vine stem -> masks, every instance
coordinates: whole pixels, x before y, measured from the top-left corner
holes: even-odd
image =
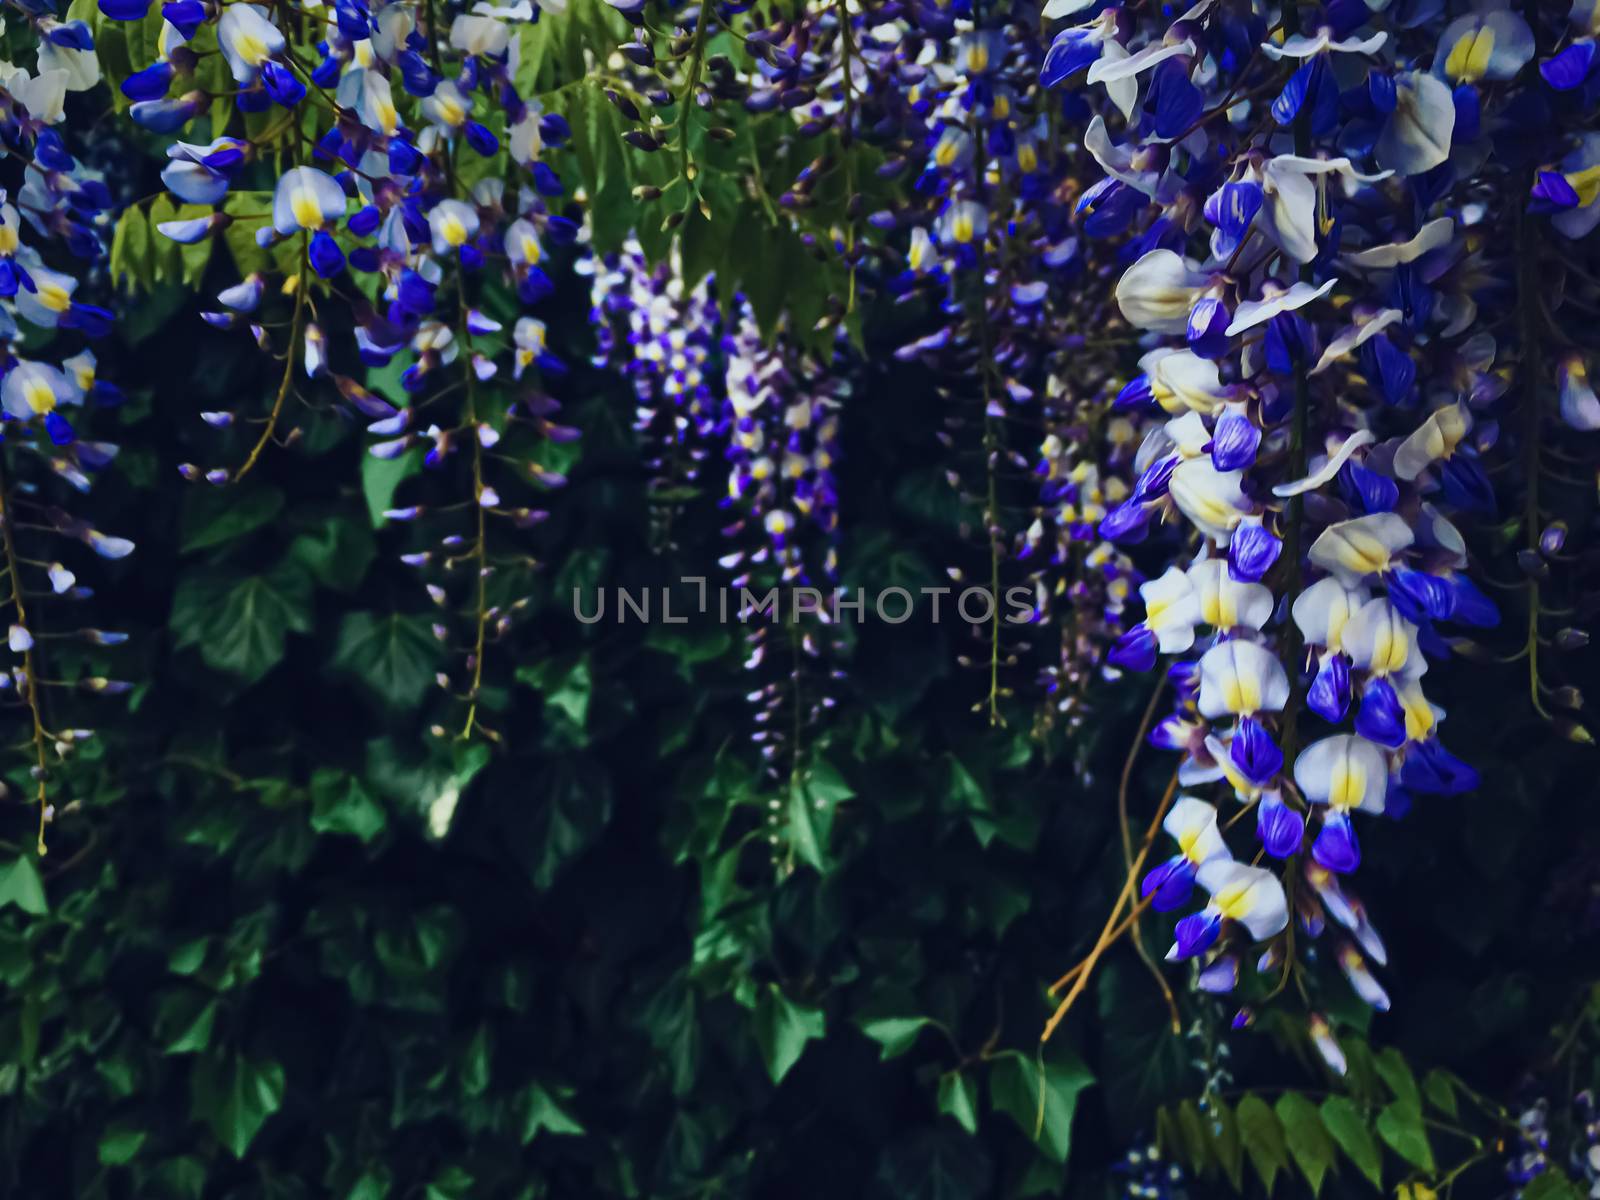
[[[1543,374],[1535,311],[1540,292],[1535,234],[1524,204],[1519,204],[1515,225],[1515,243],[1517,258],[1517,308],[1522,357],[1519,366],[1523,391],[1524,418],[1523,449],[1525,481],[1523,520],[1528,547],[1536,556],[1539,552],[1539,507],[1540,451],[1542,407],[1540,389]],[[1530,700],[1536,713],[1547,720],[1553,719],[1541,701],[1538,657],[1540,606],[1539,580],[1530,574],[1527,580],[1528,604],[1526,635]],[[1531,191],[1531,182],[1522,194]]]
[[[990,594],[994,601],[994,610],[990,622],[988,720],[991,727],[1003,725],[998,706],[1001,621],[999,611],[1001,548],[998,541],[999,513],[996,461],[999,440],[990,411],[991,405],[991,374],[994,369],[986,297],[980,292],[977,301],[979,326],[983,359],[981,366],[983,409],[983,440],[986,476],[986,498],[984,515],[985,535],[989,545],[990,571]]]
[[[848,9],[848,0],[838,0],[836,7],[842,42],[842,79],[844,124],[841,135],[841,143],[845,157],[846,187],[846,231],[849,274],[847,312],[854,312],[856,306],[857,276],[855,261],[855,219],[850,214],[850,207],[854,199],[856,187],[856,172],[853,152],[853,141],[855,118],[855,102],[852,75],[852,61],[855,51],[853,30]]]
[[[24,652],[23,667],[26,678],[26,701],[30,711],[32,726],[32,741],[36,758],[36,797],[38,809],[37,850],[41,857],[47,854],[45,830],[48,802],[46,746],[51,737],[44,725],[38,691],[35,651],[31,643]],[[11,514],[9,486],[4,474],[0,472],[0,540],[3,544],[6,567],[11,585],[11,602],[15,610],[18,625],[27,629],[26,609]],[[8,465],[6,452],[0,452],[0,464]]]
[[[692,180],[688,141],[688,116],[699,81],[703,63],[711,0],[702,0],[696,20],[689,67],[683,91],[678,101],[679,109],[676,125],[676,137],[679,144],[680,174],[686,183],[683,211],[687,212],[693,201],[694,190],[688,186]]]
[[[1129,873],[1133,871],[1133,853],[1128,811],[1128,796],[1135,764],[1166,687],[1167,680],[1164,674],[1158,681],[1144,710],[1138,730],[1124,763],[1118,790],[1118,819],[1125,865]],[[1172,989],[1159,965],[1152,959],[1142,937],[1142,931],[1136,912],[1131,929],[1131,942],[1154,979],[1168,1009],[1171,1028],[1175,1035],[1181,1033],[1181,1020]]]
[[[272,441],[292,384],[296,351],[303,333],[304,315],[309,287],[308,269],[309,257],[309,235],[302,231],[299,268],[295,280],[295,301],[286,350],[284,369],[266,425],[247,457],[232,477],[231,482],[236,484],[243,480],[257,464],[268,443]]]
[[[1049,994],[1053,996],[1070,983],[1071,987],[1050,1018],[1041,1034],[1040,1042],[1047,1041],[1082,994],[1095,967],[1105,952],[1125,932],[1148,904],[1148,900],[1140,900],[1124,918],[1123,912],[1132,900],[1136,882],[1155,840],[1163,819],[1176,795],[1179,777],[1175,770],[1147,830],[1137,855],[1129,868],[1122,888],[1095,944],[1088,955],[1050,987]]]

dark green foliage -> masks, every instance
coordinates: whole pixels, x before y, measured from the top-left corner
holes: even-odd
[[[29,806],[7,804],[0,857],[0,1195],[191,1200],[721,1196],[927,1200],[1108,1194],[1126,1148],[1156,1137],[1198,1177],[1190,1194],[1361,1195],[1445,1173],[1484,1149],[1455,1194],[1496,1193],[1498,1117],[1459,1084],[1511,1106],[1524,1073],[1544,1071],[1559,1037],[1580,1028],[1552,1088],[1594,1043],[1581,987],[1593,976],[1591,763],[1578,748],[1529,755],[1528,726],[1510,709],[1461,734],[1487,769],[1483,791],[1364,831],[1363,895],[1391,945],[1395,1013],[1370,1019],[1329,962],[1312,964],[1313,1001],[1339,1020],[1352,1073],[1333,1080],[1307,1048],[1301,1000],[1290,990],[1250,1033],[1225,1034],[1235,1004],[1190,995],[1184,970],[1170,969],[1184,1032],[1174,1033],[1156,984],[1127,946],[1109,954],[1083,1006],[1040,1054],[1046,984],[1085,952],[1124,874],[1113,789],[1148,684],[1113,686],[1081,743],[1034,735],[1032,691],[1022,686],[1000,730],[970,712],[985,682],[953,665],[970,635],[956,622],[857,629],[846,690],[797,789],[766,785],[750,742],[737,628],[575,622],[572,586],[666,586],[714,561],[720,515],[710,499],[686,504],[678,558],[647,552],[644,477],[626,430],[631,399],[616,381],[579,368],[558,389],[585,441],[530,548],[543,562],[527,614],[496,655],[483,699],[503,742],[460,744],[429,732],[443,712],[427,601],[372,520],[416,467],[364,464],[358,433],[319,413],[299,447],[269,454],[247,487],[217,493],[181,483],[176,464],[216,458],[219,440],[195,415],[259,381],[257,363],[200,329],[173,293],[158,290],[119,354],[132,452],[88,502],[141,551],[107,570],[91,619],[135,636],[100,665],[138,684],[130,705],[62,789],[48,858],[32,856]],[[928,382],[909,368],[869,366],[844,421],[844,576],[861,588],[929,583],[970,562],[935,474]],[[587,354],[581,296],[564,294],[550,344],[576,364]],[[1142,826],[1169,768],[1152,753],[1136,774],[1131,808]],[[794,869],[773,868],[764,822],[778,800]],[[1150,917],[1143,935],[1158,960],[1171,924]],[[1231,1077],[1201,1101],[1226,1041]],[[893,345],[889,331],[866,329],[869,349]]]

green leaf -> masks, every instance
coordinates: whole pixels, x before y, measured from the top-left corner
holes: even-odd
[[[362,582],[377,552],[376,542],[371,530],[356,521],[340,517],[327,517],[314,530],[299,534],[290,546],[289,557],[309,571],[319,584],[343,593],[353,593]]]
[[[1420,1109],[1421,1095],[1414,1074],[1401,1053],[1395,1047],[1388,1047],[1377,1056],[1374,1063],[1377,1072],[1397,1101]]]
[[[879,1163],[878,1179],[884,1194],[899,1200],[975,1200],[989,1194],[993,1175],[993,1166],[977,1142],[946,1128],[920,1130],[891,1144],[883,1153]]]
[[[1406,1161],[1430,1176],[1435,1170],[1434,1159],[1423,1122],[1420,1104],[1398,1100],[1382,1109],[1374,1126],[1382,1140]]]
[[[1069,1051],[1057,1051],[1055,1060],[1044,1062],[1042,1074],[1038,1060],[1011,1050],[995,1057],[990,1073],[990,1098],[995,1108],[1008,1114],[1052,1161],[1065,1163],[1070,1147],[1071,1131],[1078,1095],[1095,1081],[1087,1066]]]
[[[1569,1180],[1559,1167],[1553,1167],[1545,1170],[1531,1180],[1520,1192],[1521,1200],[1582,1200],[1588,1193]]]
[[[217,1001],[196,993],[191,989],[169,993],[163,1000],[157,1012],[157,1033],[163,1042],[163,1052],[169,1055],[191,1054],[205,1050],[211,1043],[218,1007]]]
[[[112,1126],[100,1139],[97,1149],[97,1156],[100,1163],[106,1166],[121,1166],[131,1162],[148,1137],[147,1131],[125,1126]]]
[[[857,1022],[863,1033],[880,1044],[880,1061],[885,1061],[898,1057],[911,1049],[921,1031],[934,1023],[930,1018],[914,1016],[910,1017],[874,1017],[858,1018]]]
[[[413,709],[433,683],[440,658],[440,645],[423,617],[396,614],[380,617],[367,611],[348,614],[341,623],[332,663],[333,668],[358,680],[390,707],[399,710]]]
[[[770,1078],[775,1084],[781,1082],[800,1057],[807,1041],[824,1036],[825,1018],[821,1010],[800,1005],[790,1001],[774,984],[768,984],[758,999],[754,1016],[755,1037]]]
[[[532,1082],[521,1094],[522,1115],[521,1140],[525,1145],[543,1131],[559,1136],[582,1135],[585,1131],[583,1125],[573,1118],[557,1096],[538,1082]]]
[[[1105,1102],[1115,1130],[1126,1139],[1148,1125],[1149,1113],[1175,1095],[1183,1095],[1198,1083],[1183,1037],[1173,1032],[1165,1005],[1136,963],[1113,962],[1103,966],[1095,983],[1097,1008],[1103,1031],[1100,1064]]]
[[[1244,1148],[1235,1113],[1219,1098],[1212,1099],[1205,1115],[1209,1118],[1217,1159],[1235,1193],[1242,1191],[1243,1177]]]
[[[318,770],[313,778],[311,788],[313,805],[310,820],[311,828],[320,834],[345,834],[355,836],[364,843],[369,843],[387,827],[387,814],[382,804],[367,791],[357,776],[344,776],[333,770]]]
[[[1354,1102],[1343,1096],[1333,1096],[1323,1102],[1320,1112],[1324,1125],[1331,1137],[1375,1188],[1381,1189],[1381,1154],[1362,1112]]]
[[[809,792],[804,786],[786,787],[787,794],[785,831],[789,843],[800,860],[821,873],[826,872],[828,866],[825,846],[821,830],[823,826],[822,813],[815,808]]]
[[[48,912],[48,903],[42,881],[33,858],[25,855],[15,859],[4,867],[0,867],[0,908],[10,905],[15,905],[24,912],[35,915],[42,915]]]
[[[282,660],[287,632],[310,633],[311,582],[301,568],[285,561],[266,575],[242,576],[230,571],[200,571],[184,575],[174,595],[170,624],[178,647],[196,646],[208,666],[236,675],[248,684],[257,681]]]
[[[1286,1092],[1275,1102],[1274,1112],[1284,1128],[1288,1150],[1305,1178],[1314,1196],[1320,1195],[1322,1183],[1335,1162],[1335,1148],[1324,1128],[1321,1117],[1315,1105],[1299,1092]]]
[[[186,553],[219,545],[243,536],[269,523],[284,508],[285,496],[277,487],[248,485],[223,488],[191,488],[186,491],[180,523],[180,550]]]
[[[977,1123],[976,1108],[977,1092],[975,1080],[965,1072],[958,1070],[941,1074],[938,1086],[938,1109],[940,1113],[953,1117],[968,1134],[977,1134]]]
[[[544,704],[564,720],[578,742],[583,741],[582,735],[587,727],[593,688],[593,678],[589,655],[585,652],[574,656],[551,657],[532,664],[517,667],[515,678],[540,692]]]
[[[1236,1115],[1241,1141],[1266,1192],[1270,1194],[1277,1176],[1289,1169],[1288,1150],[1285,1141],[1283,1128],[1274,1112],[1259,1096],[1249,1093],[1238,1102]]]
[[[220,1058],[202,1058],[196,1065],[192,1079],[193,1115],[207,1125],[222,1144],[237,1158],[241,1158],[267,1120],[281,1105],[286,1088],[285,1074],[281,1065],[271,1061],[257,1062],[235,1052]]]
[[[392,507],[395,494],[400,484],[407,478],[421,470],[423,451],[413,449],[393,459],[378,458],[370,455],[363,458],[361,469],[362,489],[373,528],[382,527],[386,522],[383,514]]]
[[[1200,1112],[1194,1100],[1185,1100],[1177,1107],[1173,1119],[1176,1136],[1175,1150],[1195,1174],[1209,1177],[1214,1174],[1218,1165],[1214,1141],[1209,1122]]]
[[[1459,1114],[1454,1085],[1448,1073],[1437,1069],[1428,1072],[1423,1081],[1423,1093],[1428,1102],[1441,1112],[1453,1118]]]

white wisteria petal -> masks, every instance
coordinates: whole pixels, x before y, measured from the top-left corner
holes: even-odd
[[[1388,783],[1387,761],[1382,748],[1355,734],[1337,734],[1312,743],[1297,757],[1293,770],[1295,780],[1308,802],[1329,804],[1338,809],[1381,813],[1384,809]]]
[[[1085,10],[1094,6],[1097,0],[1049,0],[1041,12],[1044,18],[1053,20],[1072,15]]]
[[[1404,519],[1395,513],[1382,512],[1335,523],[1327,527],[1312,544],[1309,554],[1312,563],[1328,571],[1348,587],[1359,586],[1368,576],[1387,570],[1395,552],[1410,546],[1414,540],[1413,531]]]
[[[1212,415],[1222,407],[1227,394],[1222,384],[1216,363],[1201,357],[1188,350],[1174,350],[1148,355],[1140,363],[1150,362],[1145,368],[1148,373],[1153,397],[1167,413],[1180,413],[1186,410],[1196,414]]]
[[[1241,639],[1231,639],[1217,644],[1205,653],[1199,661],[1200,683],[1198,706],[1200,713],[1208,718],[1281,711],[1289,699],[1290,685],[1283,667],[1276,655],[1258,643]]]
[[[1318,286],[1298,281],[1283,291],[1263,296],[1260,300],[1242,302],[1238,307],[1226,332],[1228,336],[1233,336],[1261,324],[1282,313],[1296,310],[1328,294],[1335,287],[1336,281],[1331,279]]]
[[[1315,375],[1331,367],[1334,363],[1355,351],[1368,340],[1404,317],[1401,309],[1387,308],[1380,311],[1369,319],[1355,323],[1343,330],[1330,341],[1309,374]]]
[[[1370,672],[1375,676],[1401,675],[1414,677],[1423,673],[1427,663],[1415,649],[1416,629],[1385,597],[1377,597],[1366,602],[1350,619],[1342,632],[1343,649],[1357,668]]]
[[[1256,942],[1272,937],[1283,930],[1288,922],[1287,902],[1281,882],[1272,871],[1218,858],[1203,864],[1197,872],[1197,880],[1211,896],[1211,907],[1225,918],[1242,924]]]
[[[1346,439],[1336,453],[1326,459],[1322,466],[1307,476],[1299,480],[1275,486],[1272,490],[1274,495],[1283,498],[1289,498],[1321,487],[1333,479],[1344,464],[1356,451],[1375,442],[1375,437],[1370,430],[1359,430]]]
[[[1175,654],[1188,650],[1194,643],[1194,628],[1200,617],[1199,599],[1188,576],[1178,567],[1170,565],[1163,575],[1140,586],[1139,591],[1146,607],[1145,624],[1156,637],[1161,654]]]
[[[1387,33],[1381,31],[1365,39],[1353,38],[1337,41],[1333,40],[1329,29],[1323,28],[1313,35],[1300,34],[1287,38],[1281,46],[1268,42],[1262,43],[1260,48],[1267,57],[1276,61],[1287,59],[1308,59],[1325,50],[1338,53],[1372,54],[1382,48],[1387,39]]]
[[[39,43],[37,54],[37,64],[41,73],[59,71],[64,74],[66,90],[74,92],[90,90],[98,84],[101,78],[100,62],[96,51],[59,46],[45,39]]]
[[[1450,456],[1471,428],[1473,418],[1464,404],[1456,403],[1438,409],[1404,440],[1394,453],[1393,470],[1396,477],[1410,483],[1433,462]]]
[[[273,207],[273,226],[277,233],[285,236],[301,230],[315,230],[343,216],[346,208],[346,196],[339,183],[331,176],[313,167],[295,167],[285,172],[279,179],[274,192]]]
[[[1118,145],[1113,142],[1102,117],[1097,114],[1084,134],[1083,144],[1107,175],[1146,195],[1154,197],[1159,183],[1159,173],[1137,170],[1134,165],[1134,153],[1127,144]]]
[[[1159,43],[1153,44],[1123,58],[1113,60],[1103,57],[1090,67],[1086,78],[1089,84],[1112,81],[1138,75],[1169,59],[1182,55],[1194,55],[1196,51],[1195,42],[1187,39],[1180,43],[1169,45]]]
[[[1271,616],[1275,605],[1271,589],[1261,583],[1237,581],[1233,578],[1227,562],[1222,559],[1206,559],[1192,564],[1187,573],[1198,600],[1199,621],[1221,631],[1243,628],[1259,631]]]
[[[265,10],[253,4],[232,4],[225,8],[217,25],[217,39],[235,81],[244,84],[254,83],[263,63],[269,58],[282,52],[287,44],[285,37],[269,18]]]
[[[1183,796],[1177,800],[1163,821],[1163,830],[1177,841],[1182,855],[1197,866],[1214,859],[1231,859],[1231,854],[1218,828],[1218,813],[1214,805],[1191,796]]]
[[[1211,442],[1212,434],[1199,413],[1191,411],[1166,423],[1164,427],[1165,432],[1176,452],[1185,459],[1195,458],[1205,453],[1205,447]]]
[[[1126,120],[1130,119],[1138,100],[1138,80],[1132,74],[1105,80],[1107,94]],[[1130,56],[1125,47],[1113,39],[1103,41],[1100,60],[1091,65],[1091,70],[1104,63],[1116,63],[1126,61]]]
[[[1396,107],[1374,146],[1375,157],[1380,165],[1407,176],[1423,173],[1441,164],[1448,158],[1455,124],[1455,109],[1450,87],[1440,79],[1426,73],[1413,71],[1396,78]]]
[[[1123,274],[1115,289],[1116,300],[1123,315],[1135,327],[1153,332],[1181,334],[1186,331],[1189,313],[1196,297],[1207,285],[1206,277],[1194,270],[1174,250],[1156,249],[1146,253]]]
[[[1600,429],[1600,400],[1588,379],[1586,364],[1577,356],[1570,356],[1558,366],[1558,385],[1559,411],[1561,418],[1569,427],[1582,432],[1593,432]]]
[[[1204,534],[1220,544],[1226,544],[1230,534],[1249,509],[1250,504],[1241,487],[1242,471],[1217,472],[1209,457],[1196,457],[1179,463],[1169,481],[1169,493],[1180,511]]]
[[[1516,14],[1502,8],[1463,15],[1446,27],[1441,37],[1434,64],[1437,73],[1455,83],[1476,83],[1484,80],[1501,81],[1511,79],[1535,54],[1535,41],[1532,31],[1525,20]]]
[[[1349,620],[1369,598],[1365,588],[1347,588],[1336,578],[1330,576],[1317,581],[1297,596],[1292,607],[1292,615],[1307,645],[1324,647],[1334,651],[1342,650],[1343,632]]]
[[[1347,255],[1346,260],[1352,265],[1364,270],[1387,269],[1414,261],[1424,254],[1449,244],[1454,234],[1454,219],[1447,216],[1427,222],[1416,235],[1404,242],[1382,245]]]

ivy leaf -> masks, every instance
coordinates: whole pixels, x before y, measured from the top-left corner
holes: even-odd
[[[1241,1140],[1260,1179],[1266,1192],[1270,1194],[1278,1174],[1289,1169],[1288,1150],[1285,1143],[1283,1127],[1270,1107],[1260,1097],[1248,1093],[1237,1105],[1236,1114]]]
[[[989,1193],[994,1167],[977,1143],[948,1129],[920,1130],[894,1143],[885,1150],[879,1162],[878,1179],[885,1192],[899,1200],[973,1200]]]
[[[281,1065],[273,1061],[257,1062],[235,1052],[220,1058],[203,1058],[196,1065],[192,1080],[192,1110],[195,1117],[208,1125],[221,1143],[237,1158],[242,1158],[265,1122],[281,1105],[286,1088],[285,1074]]]
[[[1310,1186],[1313,1196],[1317,1196],[1327,1173],[1334,1167],[1335,1149],[1324,1127],[1316,1106],[1299,1092],[1286,1092],[1275,1102],[1274,1111],[1285,1131],[1289,1152]]]
[[[424,455],[422,451],[414,449],[389,460],[369,455],[363,458],[361,469],[362,488],[372,526],[377,529],[385,524],[384,512],[393,507],[394,496],[402,481],[421,470]]]
[[[377,547],[371,531],[354,520],[333,516],[323,520],[312,530],[299,534],[290,546],[289,556],[308,570],[318,583],[339,592],[352,593],[359,587],[376,555]]]
[[[354,836],[364,843],[369,843],[387,827],[387,813],[380,801],[373,797],[355,776],[345,777],[333,770],[318,770],[314,776],[310,787],[313,805],[310,823],[313,830],[320,834],[346,834]]]
[[[522,1108],[521,1141],[525,1146],[543,1131],[559,1136],[582,1135],[585,1131],[583,1125],[572,1117],[559,1098],[538,1081],[529,1084],[521,1095],[520,1102]]]
[[[769,1075],[774,1084],[780,1083],[800,1057],[807,1041],[824,1036],[825,1018],[821,1010],[800,1005],[791,1001],[772,983],[758,997],[754,1016],[756,1040]]]
[[[887,1061],[902,1055],[911,1049],[922,1029],[934,1024],[930,1018],[918,1016],[906,1017],[858,1017],[857,1022],[863,1033],[880,1044],[880,1061]]]
[[[942,1074],[938,1086],[938,1110],[943,1114],[953,1117],[968,1134],[976,1135],[977,1131],[976,1101],[977,1097],[976,1083],[967,1073],[957,1070]]]
[[[242,487],[216,488],[190,488],[186,493],[180,521],[180,550],[186,553],[219,545],[243,536],[270,522],[284,507],[285,495],[273,486],[248,486]]]
[[[1071,1128],[1079,1093],[1094,1083],[1094,1076],[1082,1062],[1068,1050],[1055,1061],[1044,1062],[1042,1072],[1038,1060],[1011,1050],[994,1059],[990,1077],[990,1096],[995,1108],[1010,1115],[1046,1156],[1058,1163],[1065,1163],[1070,1148]]]
[[[1378,1134],[1393,1150],[1409,1163],[1431,1176],[1435,1169],[1434,1159],[1423,1122],[1420,1103],[1397,1101],[1381,1110],[1375,1125]]]
[[[24,912],[34,915],[42,915],[48,912],[48,903],[41,878],[33,859],[27,856],[20,856],[4,867],[0,867],[0,908],[10,905],[15,905]]]
[[[536,663],[518,667],[515,674],[516,679],[540,692],[546,708],[555,712],[563,720],[573,743],[583,744],[587,727],[593,688],[593,674],[587,652],[578,655],[546,658]]]
[[[97,1147],[97,1158],[103,1166],[121,1166],[131,1162],[147,1139],[147,1131],[119,1124],[112,1127],[101,1137]]]
[[[287,632],[310,633],[311,582],[298,565],[284,561],[266,575],[241,576],[231,571],[202,571],[187,575],[179,583],[174,598],[170,623],[180,647],[197,646],[204,661],[213,668],[233,674],[247,684],[256,682],[283,659]]]
[[[1103,1030],[1101,1068],[1107,1108],[1115,1130],[1129,1139],[1149,1120],[1148,1114],[1170,1096],[1184,1094],[1194,1072],[1182,1038],[1172,1031],[1165,1006],[1143,978],[1136,978],[1126,963],[1107,963],[1096,982],[1096,1003]]]
[[[424,617],[396,614],[382,617],[366,612],[349,613],[341,623],[332,666],[365,684],[368,689],[395,710],[415,708],[433,682],[440,648]]]
[[[1320,1112],[1324,1125],[1333,1139],[1375,1188],[1381,1189],[1381,1155],[1363,1114],[1356,1104],[1347,1097],[1334,1095],[1322,1103]]]
[[[218,1009],[217,1002],[190,988],[169,991],[163,996],[156,1013],[156,1033],[166,1055],[193,1054],[204,1050],[210,1045]]]

